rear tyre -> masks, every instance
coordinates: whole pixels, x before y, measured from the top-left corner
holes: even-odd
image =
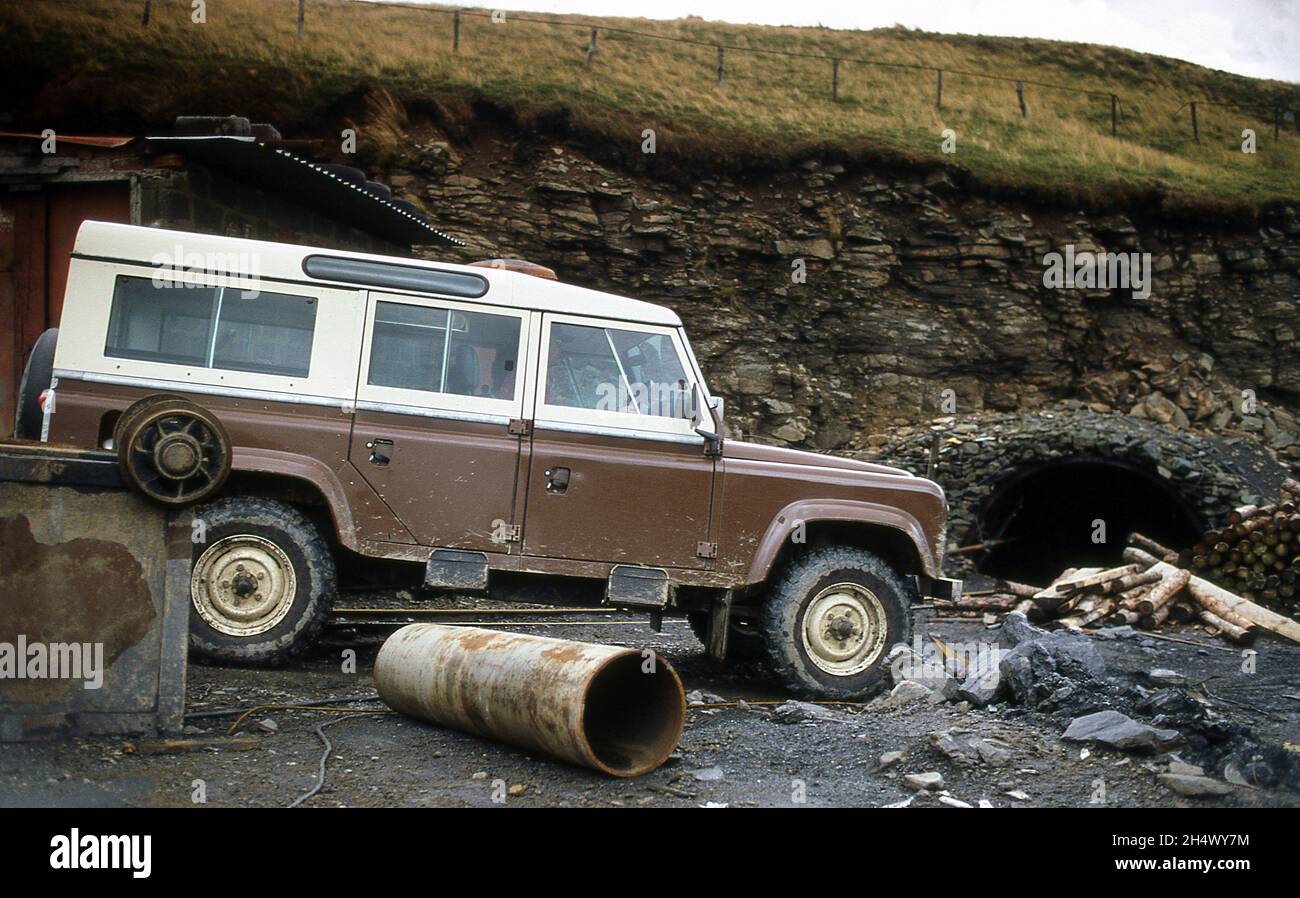
[[[774,670],[795,693],[830,699],[861,699],[876,693],[884,683],[884,660],[889,646],[910,640],[912,590],[895,570],[873,553],[853,547],[833,546],[814,549],[792,560],[777,577],[759,618],[765,651]]]
[[[190,649],[211,662],[273,667],[299,656],[314,642],[333,607],[337,591],[337,574],[330,546],[316,526],[297,509],[275,500],[232,496],[199,509],[195,517],[203,523],[204,542],[195,545],[191,581]]]
[[[43,332],[36,342],[26,362],[19,388],[14,434],[20,440],[40,440],[42,432],[44,415],[40,400],[41,394],[50,387],[53,375],[53,362],[58,336],[58,328],[50,328]]]

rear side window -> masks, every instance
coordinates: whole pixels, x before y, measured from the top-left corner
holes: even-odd
[[[545,403],[556,406],[672,418],[690,418],[691,386],[669,335],[614,328],[603,328],[557,322],[551,326]]]
[[[449,394],[508,400],[514,399],[521,326],[521,319],[511,316],[427,307],[380,301],[376,307],[368,381],[371,385]]]
[[[120,276],[116,278],[105,356],[274,375],[305,377],[309,372],[317,308],[316,297],[234,288],[179,284],[138,277]]]

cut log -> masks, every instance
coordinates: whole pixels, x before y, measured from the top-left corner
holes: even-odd
[[[1115,611],[1116,603],[1112,598],[1102,598],[1097,600],[1092,610],[1082,615],[1080,622],[1080,627],[1089,627],[1099,623]]]
[[[1036,593],[1032,598],[1035,604],[1044,612],[1050,614],[1068,597],[1069,593],[1058,593],[1055,588],[1060,583],[1073,577],[1100,572],[1100,568],[1067,568],[1045,588]]]
[[[1136,604],[1136,610],[1144,617],[1158,617],[1157,624],[1163,621],[1168,612],[1161,613],[1183,589],[1188,583],[1190,576],[1189,572],[1160,561],[1153,568],[1161,573],[1161,580]]]
[[[1222,599],[1221,594],[1234,595],[1222,589],[1208,590],[1196,585],[1189,584],[1188,591],[1194,601],[1199,607],[1212,613],[1216,616],[1240,628],[1252,630],[1257,626],[1251,620],[1241,615],[1233,606]]]
[[[1154,555],[1161,560],[1171,561],[1176,557],[1177,553],[1170,549],[1138,532],[1132,532],[1129,537],[1129,543],[1144,551]]]
[[[1068,595],[1078,591],[1101,585],[1141,571],[1141,566],[1137,564],[1129,564],[1124,566],[1105,570],[1089,569],[1080,570],[1069,578],[1059,580],[1035,597],[1045,596]]]
[[[1042,590],[1042,588],[1026,584],[1019,583],[1012,581],[1002,581],[1002,585],[1006,592],[1022,598],[1031,598]]]
[[[1003,612],[1012,610],[1020,601],[1019,597],[1012,595],[991,595],[978,597],[964,596],[957,602],[949,602],[939,601],[935,602],[935,607],[948,611],[998,611]]]
[[[1106,582],[1102,586],[1102,592],[1106,594],[1118,594],[1127,592],[1139,586],[1158,582],[1161,578],[1161,573],[1149,569]]]
[[[1204,608],[1198,608],[1196,617],[1215,628],[1219,633],[1237,644],[1247,645],[1254,641],[1255,635],[1255,629],[1243,628],[1223,618]]]
[[[1200,595],[1210,595],[1222,602],[1238,616],[1266,630],[1300,643],[1300,623],[1279,614],[1232,593],[1202,578],[1193,575],[1189,582],[1189,591],[1195,599]],[[1125,558],[1135,563],[1157,562],[1150,554],[1140,549],[1129,547],[1124,553]]]

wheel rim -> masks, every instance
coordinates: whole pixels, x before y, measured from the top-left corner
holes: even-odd
[[[802,640],[806,653],[815,666],[824,672],[837,676],[850,676],[864,671],[877,661],[883,651],[887,635],[887,623],[883,605],[871,590],[857,583],[845,582],[824,588],[811,600],[803,615]]]
[[[211,424],[190,412],[164,410],[149,417],[134,428],[134,433],[127,435],[128,445],[126,460],[133,480],[147,496],[165,504],[178,505],[198,501],[210,494],[224,478],[229,456],[221,436]]]
[[[191,580],[192,603],[199,615],[218,632],[233,636],[253,636],[274,628],[287,616],[296,594],[296,577],[291,561],[283,550],[267,539],[251,534],[225,537],[206,549],[196,562]]]

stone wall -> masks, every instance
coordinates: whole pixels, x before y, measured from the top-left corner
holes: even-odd
[[[894,429],[942,414],[1038,410],[1068,397],[1171,426],[1254,431],[1286,457],[1300,460],[1295,413],[1300,390],[1300,346],[1295,342],[1300,291],[1300,215],[1295,208],[1272,209],[1248,227],[1210,219],[1174,222],[1147,217],[1142,210],[1102,215],[999,197],[957,184],[947,172],[905,172],[814,158],[778,171],[679,171],[631,146],[622,162],[573,140],[484,127],[459,140],[427,131],[390,171],[373,173],[425,207],[437,226],[471,242],[464,251],[435,250],[430,255],[462,261],[502,255],[527,258],[555,268],[563,280],[670,305],[684,318],[714,391],[727,397],[732,431],[770,441],[824,450],[851,450],[885,445]],[[1136,300],[1128,290],[1048,289],[1043,282],[1045,254],[1069,244],[1080,250],[1150,252],[1154,272],[1151,296]]]
[[[943,486],[950,505],[949,535],[951,545],[978,544],[999,534],[981,532],[976,522],[984,503],[1014,477],[1031,468],[1068,460],[1088,459],[1112,463],[1143,472],[1167,486],[1171,497],[1179,497],[1203,527],[1220,526],[1227,511],[1237,506],[1275,500],[1286,471],[1251,435],[1223,436],[1172,428],[1132,416],[1098,413],[1069,400],[1052,411],[1017,414],[984,413],[963,419],[941,418],[927,425],[909,428],[872,455],[933,479]],[[949,570],[965,570],[961,563],[949,563]],[[978,555],[952,561],[980,560]],[[1128,534],[1115,534],[1120,542]]]

